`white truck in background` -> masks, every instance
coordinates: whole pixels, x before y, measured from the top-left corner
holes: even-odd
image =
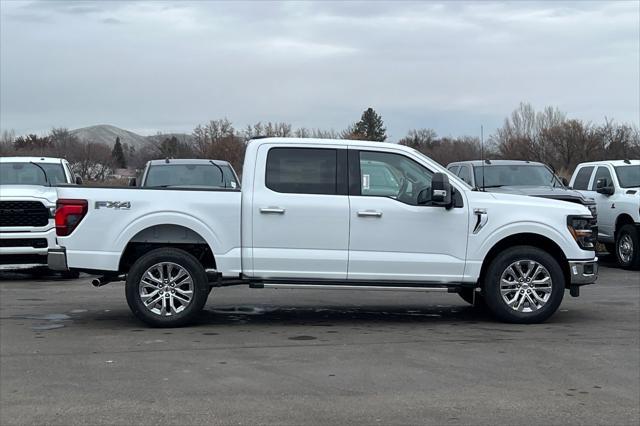
[[[72,173],[67,161],[59,158],[39,157],[0,157],[0,270],[32,269],[47,266],[47,253],[49,248],[56,247],[56,239],[54,217],[57,197],[56,190],[52,185],[63,183],[69,184],[80,182]]]
[[[640,160],[608,160],[595,162],[582,163],[577,166],[570,181],[571,187],[596,200],[598,214],[598,241],[605,245],[608,252],[615,255],[620,266],[630,269],[640,269]]]
[[[531,197],[477,191],[419,152],[397,144],[339,140],[269,138],[250,141],[246,151],[242,188],[122,188],[58,187],[57,231],[59,247],[49,250],[49,267],[60,270],[79,269],[105,275],[93,284],[97,286],[118,280],[126,280],[126,297],[133,314],[151,326],[179,326],[191,322],[203,308],[212,287],[243,285],[259,288],[337,289],[456,292],[471,304],[482,301],[499,320],[518,323],[534,323],[546,320],[558,309],[566,290],[577,297],[580,286],[596,282],[598,265],[594,250],[593,216],[583,205]]]

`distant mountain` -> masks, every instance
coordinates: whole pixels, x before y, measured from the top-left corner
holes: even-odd
[[[96,125],[73,130],[70,132],[81,140],[102,143],[112,146],[115,142],[116,138],[119,137],[122,144],[126,143],[137,148],[143,147],[147,140],[146,137],[111,125]]]
[[[116,138],[119,137],[122,144],[126,143],[138,149],[142,148],[147,142],[156,141],[168,137],[176,136],[180,141],[187,142],[191,142],[192,136],[188,134],[176,133],[171,133],[148,136],[143,136],[133,132],[110,125],[95,125],[72,130],[70,131],[81,140],[102,143],[112,146],[115,142]]]

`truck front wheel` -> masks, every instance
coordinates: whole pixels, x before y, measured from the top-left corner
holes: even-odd
[[[206,273],[200,262],[192,255],[182,250],[171,248],[162,248],[151,251],[138,259],[131,268],[127,276],[126,285],[126,298],[131,311],[142,321],[153,327],[176,327],[185,325],[193,321],[203,309],[209,293],[209,287]]]
[[[489,310],[500,320],[512,323],[537,323],[545,321],[558,309],[564,296],[565,282],[562,270],[558,262],[548,253],[535,247],[527,246],[517,246],[508,249],[497,255],[488,267],[485,277],[484,284],[485,288],[484,299]]]
[[[640,269],[640,245],[638,233],[638,227],[632,224],[628,224],[621,227],[616,236],[615,252],[618,262],[623,268],[632,269]]]

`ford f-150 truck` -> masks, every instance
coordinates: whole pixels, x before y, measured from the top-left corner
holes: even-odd
[[[624,268],[633,269],[640,269],[640,160],[609,160],[596,162],[582,163],[577,166],[570,181],[572,187],[588,196],[595,198],[599,212],[598,223],[598,241],[605,245],[608,252],[615,255],[619,264]]]
[[[542,322],[558,309],[566,289],[576,297],[581,285],[593,283],[598,278],[590,211],[582,205],[532,197],[476,191],[432,160],[413,149],[396,144],[360,141],[266,138],[251,141],[247,146],[242,189],[113,188],[59,187],[56,220],[59,249],[49,250],[49,266],[58,269],[74,268],[104,274],[94,285],[125,279],[127,302],[135,315],[152,326],[178,326],[190,322],[202,310],[212,287],[243,284],[253,287],[429,291],[455,292],[471,303],[483,302],[498,319],[518,323]]]
[[[0,157],[0,270],[30,269],[47,266],[47,249],[56,246],[54,215],[56,204],[56,191],[52,184],[79,182],[78,178],[74,177],[66,160],[58,158],[40,157]]]

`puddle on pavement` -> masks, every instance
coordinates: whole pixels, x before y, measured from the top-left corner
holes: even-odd
[[[36,330],[40,331],[47,330],[51,330],[61,328],[63,328],[65,325],[61,323],[54,323],[50,324],[38,325],[32,326],[32,330]]]

